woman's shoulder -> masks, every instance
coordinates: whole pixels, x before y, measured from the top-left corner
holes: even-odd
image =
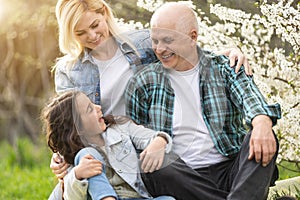
[[[150,33],[149,29],[141,29],[137,30],[131,30],[124,33],[125,35],[126,36],[133,41],[140,39],[150,39]]]
[[[79,60],[72,59],[69,55],[64,55],[66,56],[63,56],[59,58],[57,58],[56,63],[54,68],[57,70],[62,71],[70,70],[71,69],[75,67],[73,66],[76,66]]]
[[[139,50],[143,50],[145,51],[149,49],[152,51],[151,44],[150,31],[147,29],[140,29],[138,30],[133,30],[126,32],[123,33],[123,38],[127,38],[128,41],[135,46],[135,48]]]

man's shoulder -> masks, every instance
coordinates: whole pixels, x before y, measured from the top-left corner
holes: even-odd
[[[203,56],[209,63],[210,64],[206,66],[209,67],[212,71],[213,69],[216,70],[230,72],[232,71],[232,68],[230,66],[230,61],[228,57],[224,55],[220,55],[213,53],[215,52],[204,50],[203,52]]]
[[[227,56],[223,55],[219,55],[214,53],[214,52],[207,50],[202,50],[203,54],[204,57],[214,63],[222,65],[225,64],[229,64],[229,58]]]
[[[162,66],[160,62],[155,62],[157,63],[152,63],[146,66],[142,69],[133,75],[133,76],[130,80],[129,88],[134,87],[142,87],[140,86],[146,87],[147,85],[147,87],[151,85],[150,83],[154,83],[156,84],[166,79],[165,71]]]
[[[138,77],[139,77],[143,76],[141,77],[157,76],[163,74],[164,70],[164,69],[160,61],[156,62],[154,62],[147,65],[139,71],[133,76]]]

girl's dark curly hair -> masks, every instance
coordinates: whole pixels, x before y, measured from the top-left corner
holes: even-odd
[[[42,111],[41,118],[44,122],[44,124],[46,131],[47,144],[54,153],[58,153],[63,156],[66,162],[70,164],[74,164],[74,159],[76,155],[80,150],[89,145],[85,139],[82,135],[80,136],[79,132],[78,127],[82,127],[80,115],[77,111],[76,98],[79,94],[83,94],[82,92],[76,91],[70,91],[58,96],[54,97]],[[114,125],[117,123],[121,124],[129,120],[127,117],[118,117],[116,118],[111,115],[109,115],[103,118],[108,127]]]
[[[78,134],[75,123],[80,118],[76,110],[74,105],[75,99],[80,92],[73,91],[75,92],[68,92],[62,95],[56,97],[52,99],[48,105],[43,109],[41,117],[45,121],[46,136],[48,145],[53,152],[61,154],[64,158],[67,163],[74,164],[74,159],[79,150],[85,147],[82,141],[82,139]]]

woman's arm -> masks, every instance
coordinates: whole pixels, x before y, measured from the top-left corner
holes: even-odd
[[[53,153],[50,164],[50,167],[52,171],[56,176],[59,179],[63,179],[66,174],[67,174],[67,170],[70,166],[69,164],[65,162],[63,158],[57,153]]]

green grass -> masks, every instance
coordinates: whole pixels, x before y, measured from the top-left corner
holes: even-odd
[[[298,176],[300,176],[300,170],[298,166],[297,167],[296,163],[293,163],[285,161],[281,161],[278,165],[279,173],[280,171],[279,176],[279,180],[282,180]]]
[[[17,143],[14,148],[5,142],[1,142],[0,145],[1,152],[0,153],[0,170],[0,189],[0,199],[15,200],[25,200],[40,199],[38,200],[48,199],[48,197],[54,187],[56,183],[55,178],[50,169],[49,166],[51,155],[49,150],[47,149],[46,144],[34,145],[27,139],[22,139],[17,141]]]
[[[40,200],[47,199],[56,184],[56,180],[49,167],[51,156],[51,154],[44,141],[37,145],[32,144],[30,140],[24,138],[17,141],[15,147],[13,147],[6,142],[0,142],[0,180],[0,199],[13,200],[31,200],[36,199]],[[281,180],[293,177],[300,175],[299,172],[292,172],[286,169],[287,168],[298,170],[295,164],[287,162],[281,162],[279,168]]]

